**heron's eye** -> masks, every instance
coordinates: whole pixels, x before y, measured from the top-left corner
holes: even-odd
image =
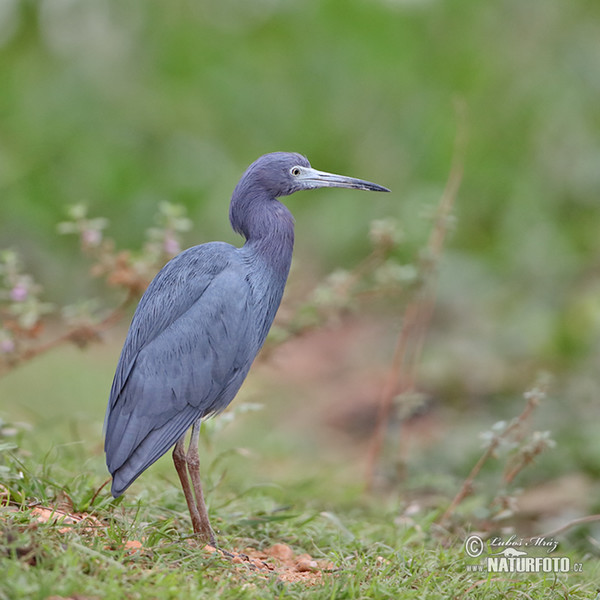
[[[292,175],[296,177],[300,175],[301,171],[299,167],[292,167],[290,171]]]

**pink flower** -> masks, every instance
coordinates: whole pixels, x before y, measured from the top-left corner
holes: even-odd
[[[28,291],[26,286],[22,284],[16,284],[12,289],[10,293],[11,300],[15,302],[22,302],[26,299],[28,295]]]
[[[99,245],[102,239],[102,234],[99,230],[93,229],[85,229],[82,233],[82,240],[84,245],[94,247]]]
[[[15,344],[13,340],[9,338],[5,338],[0,341],[0,352],[8,354],[14,352],[15,348]]]
[[[167,254],[174,255],[178,254],[180,251],[180,247],[178,241],[170,235],[166,234],[164,241],[164,250]]]

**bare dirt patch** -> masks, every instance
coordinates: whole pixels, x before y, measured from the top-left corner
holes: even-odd
[[[205,546],[204,550],[211,553],[218,552],[231,560],[232,564],[245,567],[266,575],[273,575],[287,583],[302,583],[308,585],[317,585],[321,583],[324,573],[330,573],[336,571],[335,565],[327,560],[315,559],[307,553],[295,554],[292,548],[285,544],[277,543],[264,550],[260,550],[250,547],[246,548],[241,551],[236,550],[232,553],[222,551],[211,546]]]

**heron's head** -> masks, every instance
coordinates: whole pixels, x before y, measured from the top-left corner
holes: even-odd
[[[240,185],[246,180],[260,186],[274,198],[289,195],[297,191],[325,187],[335,187],[376,191],[391,191],[386,188],[377,184],[354,178],[323,172],[312,168],[308,160],[303,156],[297,153],[275,152],[262,156],[251,164],[240,181]]]

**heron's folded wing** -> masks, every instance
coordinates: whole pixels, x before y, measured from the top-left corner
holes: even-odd
[[[169,263],[150,286],[136,312],[117,369],[107,412],[105,450],[109,469],[113,475],[113,491],[118,495],[144,470],[172,446],[195,420],[225,408],[239,388],[256,353],[249,315],[251,308],[250,289],[245,279],[243,265],[237,262],[235,254],[219,253],[220,261],[202,254],[202,249],[199,257],[193,253],[178,264]],[[207,261],[212,266],[209,273],[198,268]]]

